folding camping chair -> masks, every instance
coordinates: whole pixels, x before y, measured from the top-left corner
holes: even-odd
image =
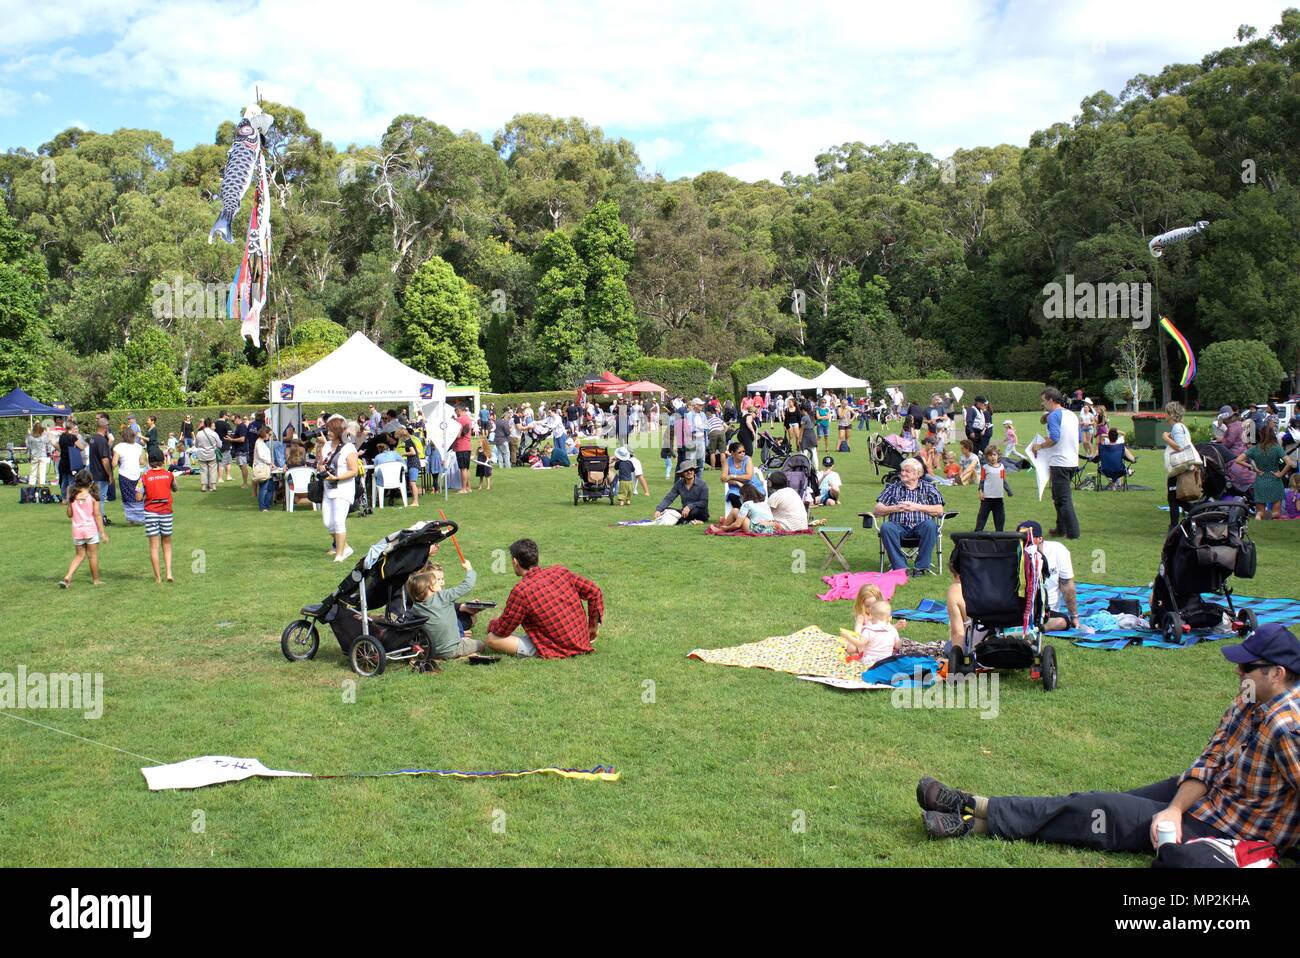
[[[879,547],[879,572],[885,572],[888,560],[888,556],[883,537],[879,535],[880,528],[883,524],[872,512],[859,513],[863,520],[863,529],[876,529]],[[955,511],[946,511],[935,519],[937,530],[935,549],[937,564],[937,572],[933,565],[929,571],[938,575],[943,574],[943,526],[946,521],[960,514]],[[913,568],[919,556],[920,540],[916,535],[906,535],[900,541],[900,549]]]

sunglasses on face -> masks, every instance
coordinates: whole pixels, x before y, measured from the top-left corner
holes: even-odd
[[[1265,668],[1273,667],[1276,663],[1266,662],[1254,662],[1252,663],[1242,664],[1238,665],[1238,671],[1244,675]]]

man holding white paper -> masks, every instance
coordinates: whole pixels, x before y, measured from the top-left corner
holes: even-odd
[[[1077,540],[1080,536],[1079,523],[1072,503],[1072,478],[1078,467],[1079,424],[1077,415],[1063,405],[1060,391],[1048,386],[1040,395],[1047,414],[1047,439],[1034,441],[1028,450],[1031,459],[1037,459],[1040,450],[1047,450],[1047,464],[1049,468],[1052,497],[1056,512],[1056,527],[1049,532],[1050,536]]]

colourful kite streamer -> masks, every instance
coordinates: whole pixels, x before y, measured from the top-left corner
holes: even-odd
[[[1185,361],[1185,369],[1179,385],[1184,388],[1191,383],[1196,373],[1196,363],[1194,354],[1187,340],[1168,318],[1162,316],[1160,320],[1160,326],[1175,342],[1183,354]]]

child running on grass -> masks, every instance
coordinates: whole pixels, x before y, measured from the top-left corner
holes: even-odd
[[[149,543],[151,565],[157,584],[162,582],[159,561],[160,541],[164,562],[167,582],[174,582],[172,570],[173,496],[176,486],[174,473],[163,467],[163,453],[156,447],[151,447],[148,457],[150,467],[141,478],[145,503],[144,510],[145,533]]]
[[[109,537],[104,525],[96,487],[88,470],[83,469],[76,474],[73,488],[66,505],[66,512],[71,521],[75,553],[65,576],[59,583],[61,588],[69,588],[73,575],[84,559],[88,559],[93,585],[101,585],[98,561],[98,548],[101,541],[107,544]]]

